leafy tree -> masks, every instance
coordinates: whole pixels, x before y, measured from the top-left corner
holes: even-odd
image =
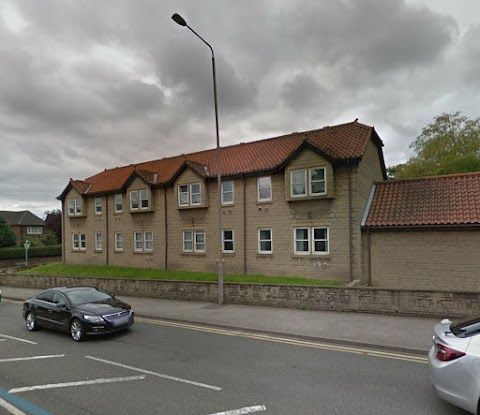
[[[47,211],[44,213],[46,226],[48,230],[52,231],[56,235],[57,241],[56,243],[60,243],[62,236],[62,214],[61,210],[53,210],[51,211]],[[48,242],[46,245],[50,245]]]
[[[415,151],[416,155],[403,164],[388,168],[389,177],[397,179],[440,175],[467,172],[480,171],[480,118],[470,120],[459,112],[447,113],[434,117],[434,122],[423,128],[421,133],[409,147]]]
[[[8,247],[17,245],[16,244],[16,236],[15,234],[7,224],[5,219],[1,218],[0,219],[0,248]]]

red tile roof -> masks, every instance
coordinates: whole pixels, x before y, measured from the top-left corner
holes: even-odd
[[[392,227],[415,226],[444,225],[465,225],[480,224],[480,172],[441,176],[383,182],[376,183],[375,191],[365,224],[366,227]]]
[[[372,139],[379,148],[383,145],[374,128],[354,121],[350,123],[305,132],[288,134],[283,136],[230,146],[221,148],[221,160],[222,176],[231,176],[261,172],[275,171],[280,168],[295,152],[298,148],[306,143],[334,161],[361,160],[367,144]],[[180,170],[185,167],[185,163],[198,172],[206,176],[217,177],[216,149],[211,149],[194,153],[187,154],[106,170],[88,178],[84,182],[71,180],[70,184],[78,190],[84,184],[83,193],[94,194],[119,191],[123,189],[129,178],[136,174],[144,179],[147,183],[156,185],[169,184],[174,180]],[[66,193],[68,186],[59,198],[62,199]]]

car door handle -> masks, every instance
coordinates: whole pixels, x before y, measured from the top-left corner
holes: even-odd
[[[48,313],[53,313],[54,310],[50,309],[48,309]]]

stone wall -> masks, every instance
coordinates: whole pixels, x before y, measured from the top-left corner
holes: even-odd
[[[443,317],[456,317],[478,315],[480,308],[480,292],[453,292],[426,290],[411,290],[358,287],[330,287],[235,283],[225,283],[224,304],[242,304],[318,310],[347,311]],[[35,288],[40,290],[48,287],[59,286],[93,285],[118,295],[195,301],[216,302],[218,297],[217,283],[174,281],[74,277],[39,275],[0,275],[0,286]]]

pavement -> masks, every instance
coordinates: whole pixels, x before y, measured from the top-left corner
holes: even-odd
[[[137,316],[232,329],[266,333],[271,335],[300,338],[310,340],[359,347],[366,347],[426,355],[432,344],[433,327],[440,319],[419,317],[348,312],[317,311],[270,307],[228,304],[220,305],[213,303],[119,296],[118,297],[131,305]],[[40,290],[23,288],[1,287],[2,301],[23,300],[37,294]]]

